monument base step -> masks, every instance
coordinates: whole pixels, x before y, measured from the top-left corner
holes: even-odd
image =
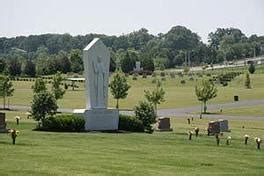
[[[85,130],[88,131],[111,131],[118,130],[119,116],[119,114],[118,109],[110,109],[100,108],[96,108],[94,109],[76,109],[74,110],[74,114],[81,116],[85,119]]]

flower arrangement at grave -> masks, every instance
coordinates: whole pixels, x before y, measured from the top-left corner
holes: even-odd
[[[16,116],[14,117],[16,120],[17,125],[19,125],[19,122],[21,118],[19,117],[21,116]]]
[[[199,133],[199,128],[197,127],[194,128],[195,136],[198,137]]]
[[[261,138],[255,137],[255,140],[257,145],[257,149],[260,149],[260,145],[262,142]]]
[[[248,142],[248,140],[250,136],[246,134],[245,136],[244,134],[244,138],[245,140],[244,141],[246,142],[244,142],[246,146]]]
[[[25,114],[27,117],[28,120],[32,114],[30,114],[32,113],[27,111]]]
[[[15,144],[16,140],[17,135],[18,137],[19,131],[15,129],[11,129],[7,131],[9,132],[12,139],[12,143]]]
[[[193,131],[189,130],[187,133],[190,141],[191,139],[192,141],[192,135],[195,133]]]
[[[231,141],[231,136],[228,136],[226,140],[226,145],[230,145]]]

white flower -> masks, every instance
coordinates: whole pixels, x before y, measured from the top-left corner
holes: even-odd
[[[15,120],[16,119],[20,120],[20,116],[15,116]]]
[[[249,138],[250,136],[246,134],[244,136],[245,138]]]
[[[10,134],[15,133],[16,135],[19,134],[19,131],[15,129],[9,129],[8,131]]]
[[[190,130],[189,129],[188,134],[193,134],[194,132]]]
[[[260,138],[256,137],[255,138],[255,139],[257,143],[261,143],[262,142]]]
[[[231,140],[231,136],[229,136],[228,135],[227,140]]]

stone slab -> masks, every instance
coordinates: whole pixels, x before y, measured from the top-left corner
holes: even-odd
[[[97,108],[95,109],[87,109],[89,110],[82,109],[78,109],[74,110],[74,114],[84,117],[85,121],[85,130],[88,131],[105,131],[103,130],[109,131],[118,130],[119,117],[119,113],[117,109],[107,109],[103,108],[101,109]]]

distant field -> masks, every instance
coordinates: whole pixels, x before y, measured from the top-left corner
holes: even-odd
[[[65,176],[80,175],[136,175],[140,176],[151,175],[160,175],[164,176],[179,175],[187,176],[202,175],[238,175],[247,176],[249,175],[262,176],[264,172],[264,149],[257,150],[255,143],[252,138],[256,136],[260,137],[264,140],[264,122],[244,121],[230,121],[231,133],[226,133],[217,148],[214,136],[207,137],[205,130],[209,119],[195,119],[190,126],[187,124],[187,120],[183,118],[173,118],[172,121],[173,132],[154,132],[154,134],[134,133],[68,133],[42,132],[32,131],[36,123],[29,119],[25,119],[24,112],[16,111],[7,112],[7,121],[8,127],[17,128],[20,132],[15,146],[11,144],[11,139],[9,135],[0,133],[0,175],[19,175],[23,176],[34,175],[44,176],[49,175],[61,175]],[[187,131],[192,129],[196,126],[200,128],[201,134],[198,138],[193,137],[192,141],[187,140]],[[243,137],[246,133],[251,136],[249,143],[246,147],[243,143]],[[20,115],[22,118],[19,127],[15,123],[14,115]],[[232,139],[230,147],[225,145],[225,138],[232,135]]]
[[[166,97],[165,95],[166,102],[162,103],[158,108],[171,108],[198,105],[201,103],[197,101],[194,91],[195,81],[196,77],[194,77],[194,81],[190,81],[188,76],[181,78],[177,76],[175,78],[171,78],[167,74],[166,81],[163,81],[163,85],[166,92]],[[233,102],[233,95],[238,95],[241,100],[260,99],[264,99],[264,74],[254,74],[249,76],[251,77],[252,89],[244,89],[244,75],[241,75],[234,80],[226,87],[218,86],[218,96],[214,99],[208,103],[216,103]],[[144,99],[144,90],[150,90],[154,88],[155,84],[152,83],[153,78],[149,76],[149,77],[145,79],[138,75],[138,80],[132,80],[132,75],[128,79],[130,85],[132,86],[126,99],[120,101],[120,107],[132,109],[139,101]],[[14,81],[15,91],[14,96],[10,98],[10,103],[18,105],[30,105],[33,95],[31,87],[34,82]],[[79,83],[79,89],[72,91],[71,89],[67,90],[65,95],[63,99],[59,101],[59,106],[65,108],[85,108],[85,98],[84,85]],[[115,107],[115,101],[112,97],[109,91],[109,104],[111,107]],[[184,85],[179,82],[184,79],[187,82]]]

